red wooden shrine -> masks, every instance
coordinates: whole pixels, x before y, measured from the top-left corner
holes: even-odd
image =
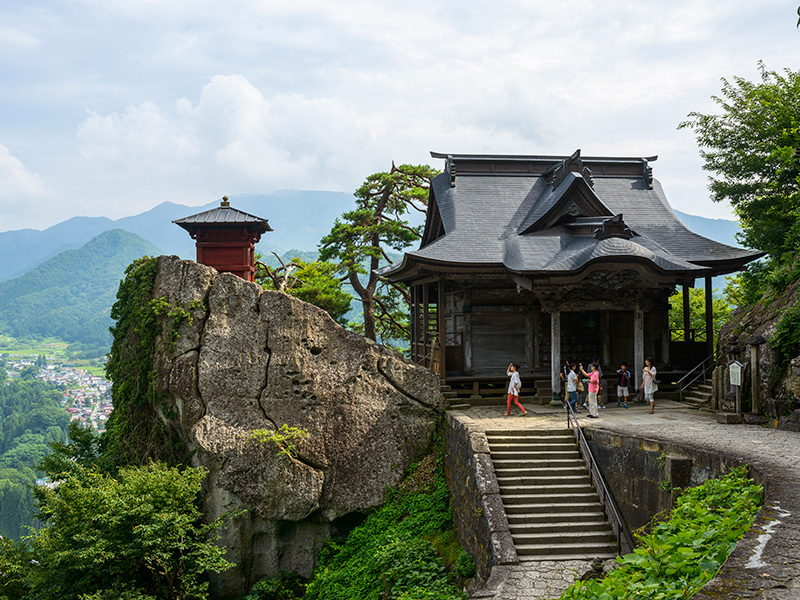
[[[258,242],[262,234],[272,230],[266,220],[231,207],[228,198],[224,196],[219,207],[174,221],[173,222],[188,231],[191,237],[196,240],[197,262],[214,268],[220,272],[230,272],[252,283],[255,278],[254,251],[254,244]]]

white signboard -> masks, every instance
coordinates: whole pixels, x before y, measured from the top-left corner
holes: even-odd
[[[741,386],[741,382],[742,364],[737,361],[734,361],[729,365],[730,383],[733,386]]]

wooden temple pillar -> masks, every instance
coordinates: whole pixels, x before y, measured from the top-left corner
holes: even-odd
[[[611,338],[613,334],[611,331],[611,316],[610,311],[606,310],[601,313],[601,320],[600,325],[602,345],[601,358],[601,364],[608,366],[605,368],[611,367]]]
[[[684,332],[683,338],[685,342],[691,341],[689,335],[691,325],[690,314],[689,286],[685,284],[682,287],[683,313],[683,326]]]
[[[422,335],[423,346],[422,350],[423,354],[423,358],[422,365],[429,368],[432,364],[433,360],[430,350],[431,346],[429,338],[429,288],[427,284],[422,284],[422,300],[423,304],[422,311]]]
[[[556,309],[551,312],[551,386],[553,395],[560,394],[561,388],[560,370],[561,366],[561,311]]]
[[[705,317],[706,339],[707,348],[706,355],[712,355],[714,352],[714,343],[713,300],[712,279],[710,275],[705,276]]]
[[[438,358],[439,372],[440,379],[444,382],[446,374],[446,307],[444,279],[439,278],[437,282],[437,327],[438,349],[439,354]]]
[[[644,314],[640,307],[638,300],[634,309],[634,361],[635,365],[634,375],[637,391],[642,382],[642,370],[644,366]]]

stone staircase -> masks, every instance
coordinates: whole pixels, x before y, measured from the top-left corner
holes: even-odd
[[[683,393],[683,401],[688,407],[703,410],[710,410],[712,393],[712,387],[710,383],[699,383],[694,385],[687,391]]]
[[[614,558],[617,554],[617,541],[610,524],[606,519],[601,502],[591,482],[590,474],[581,456],[573,433],[567,429],[557,430],[530,430],[486,432],[490,451],[511,533],[520,561]]]

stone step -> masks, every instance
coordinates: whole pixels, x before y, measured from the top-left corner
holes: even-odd
[[[512,535],[520,535],[525,534],[538,535],[552,533],[559,534],[580,531],[590,533],[601,532],[606,534],[613,531],[609,522],[605,520],[585,521],[573,521],[563,518],[565,515],[558,515],[559,522],[531,522],[509,523],[509,527]]]
[[[538,461],[546,459],[564,460],[565,459],[576,459],[580,457],[580,453],[577,446],[568,450],[556,450],[552,451],[548,450],[535,451],[515,450],[510,450],[494,451],[490,451],[492,459],[500,461],[507,460],[517,460]]]
[[[532,491],[528,493],[510,494],[501,494],[502,501],[507,508],[512,505],[541,503],[560,504],[568,505],[571,504],[579,505],[583,503],[599,502],[599,498],[596,492],[593,490],[589,492],[563,493],[537,494]]]
[[[510,442],[489,442],[489,449],[493,452],[507,452],[512,451],[538,453],[546,451],[551,452],[558,451],[565,452],[573,450],[578,451],[578,446],[574,440],[552,440],[554,441],[532,443],[528,442],[508,443]]]
[[[603,507],[595,494],[595,500],[547,502],[535,501],[520,503],[513,503],[505,504],[506,514],[513,514],[517,515],[524,514],[549,513],[553,515],[578,512],[603,512]]]
[[[580,474],[541,475],[537,476],[518,475],[497,477],[498,482],[501,487],[508,486],[542,486],[566,484],[566,485],[577,484],[582,484],[591,485],[591,478],[587,471]]]
[[[556,557],[533,555],[524,555],[518,556],[520,563],[534,563],[532,562],[556,559],[560,561],[574,560],[577,561],[579,560],[588,562],[596,559],[609,560],[616,558],[618,556],[615,546],[614,553],[602,552],[594,554],[582,553],[577,552],[573,553],[560,554]]]
[[[574,437],[570,430],[563,428],[557,429],[527,429],[513,430],[513,429],[497,431],[497,430],[486,431],[487,438],[500,437],[536,437],[556,435],[563,435],[567,434]]]
[[[500,485],[501,495],[505,501],[506,496],[510,497],[522,495],[540,496],[580,494],[596,494],[596,491],[590,482],[575,484],[559,483],[552,485],[528,486],[530,485],[512,485],[508,486]]]
[[[581,512],[568,512],[554,513],[548,512],[530,513],[520,512],[507,514],[507,518],[509,526],[526,524],[531,525],[541,524],[546,525],[565,522],[574,523],[600,523],[605,522],[606,517],[599,504],[594,507],[600,510]]]
[[[489,443],[493,445],[516,445],[520,444],[535,445],[560,444],[576,443],[574,435],[569,434],[567,435],[558,435],[527,437],[519,436],[497,437],[487,437]]]
[[[501,469],[520,470],[527,468],[581,468],[586,469],[586,464],[582,458],[556,459],[543,459],[531,460],[530,458],[518,459],[498,459],[492,456],[496,472]]]
[[[441,385],[440,386],[440,390],[442,393],[447,392],[451,392],[452,388],[450,385],[447,385],[443,384]]]
[[[516,545],[517,552],[521,560],[525,557],[539,557],[540,561],[548,557],[555,557],[563,561],[564,555],[584,555],[594,557],[602,556],[612,558],[617,557],[617,545],[615,541],[613,544],[605,542],[591,542],[583,543],[579,541],[574,543],[554,544],[526,544]]]
[[[587,544],[598,543],[612,544],[616,547],[616,537],[608,524],[605,530],[597,531],[567,531],[544,533],[535,533],[531,534],[525,533],[517,534],[512,531],[512,539],[517,548],[533,545],[543,545],[558,546],[566,544],[578,544],[583,543]]]
[[[684,398],[691,397],[701,398],[706,399],[710,399],[712,396],[712,392],[708,390],[708,392],[696,389],[693,389],[684,394]]]

